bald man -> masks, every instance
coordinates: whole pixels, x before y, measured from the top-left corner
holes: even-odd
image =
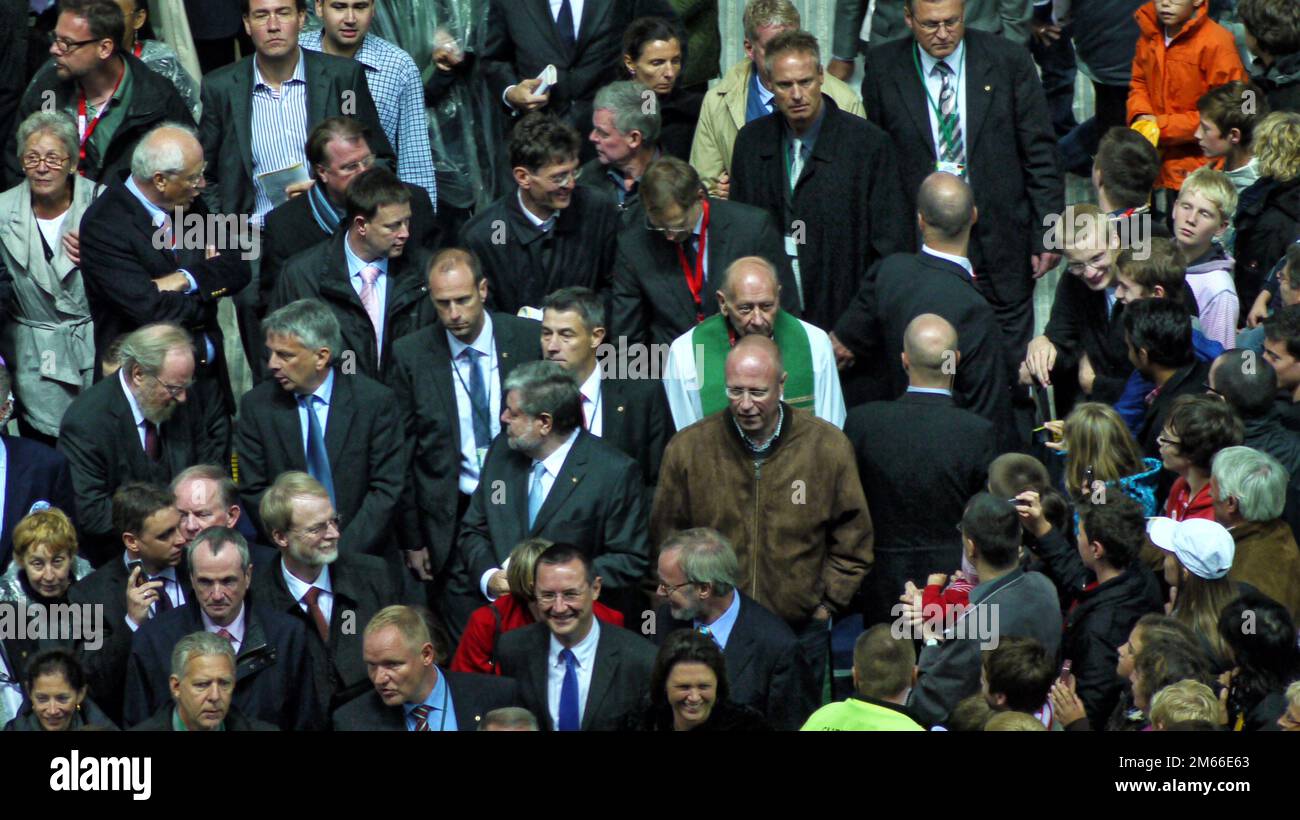
[[[203,187],[204,152],[191,127],[165,124],[144,135],[132,154],[130,175],[110,182],[109,189],[87,208],[80,224],[81,266],[94,326],[97,359],[101,359],[111,342],[149,322],[166,321],[180,325],[195,337],[196,363],[195,376],[200,400],[223,400],[228,415],[235,409],[223,353],[223,337],[218,322],[218,301],[239,292],[251,279],[245,235],[228,229],[235,226],[203,219],[190,211]]]
[[[846,410],[830,339],[825,331],[788,313],[782,307],[782,290],[777,269],[763,257],[751,256],[738,259],[726,269],[721,286],[714,294],[720,311],[672,341],[663,382],[677,430],[727,407],[726,386],[722,378],[724,361],[737,341],[752,335],[774,340],[780,350],[790,374],[783,398],[792,406],[812,410],[816,416],[842,428]]]
[[[726,408],[677,433],[666,448],[651,518],[651,538],[658,545],[673,531],[704,526],[718,530],[736,545],[741,591],[784,619],[800,640],[801,653],[812,673],[802,718],[818,707],[829,653],[829,620],[845,613],[872,562],[872,524],[848,439],[837,427],[781,399],[782,389],[790,386],[787,364],[777,343],[759,333],[742,337],[724,358]]]
[[[891,610],[910,579],[922,587],[933,573],[950,574],[961,565],[961,538],[955,529],[968,499],[985,486],[987,466],[997,453],[995,427],[987,420],[955,405],[952,387],[963,361],[957,329],[940,315],[920,314],[907,325],[900,359],[908,378],[907,390],[892,401],[871,402],[852,409],[844,429],[856,452],[858,471],[876,528],[876,563],[864,587],[864,626],[891,621]]]

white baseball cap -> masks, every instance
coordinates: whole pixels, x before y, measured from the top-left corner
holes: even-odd
[[[1212,520],[1196,518],[1178,522],[1166,517],[1148,518],[1147,533],[1152,543],[1160,549],[1173,553],[1187,570],[1198,577],[1207,580],[1213,580],[1225,577],[1231,568],[1235,553],[1235,542],[1230,532],[1220,524]]]

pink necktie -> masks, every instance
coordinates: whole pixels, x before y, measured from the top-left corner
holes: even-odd
[[[378,292],[375,286],[378,277],[381,273],[380,269],[374,266],[367,266],[360,271],[360,275],[363,281],[363,285],[360,294],[360,300],[369,317],[375,332],[377,351],[379,344],[379,329],[382,316],[382,308],[380,304]]]
[[[587,431],[591,431],[591,412],[592,400],[585,395],[581,395],[582,401],[582,410],[584,427]]]

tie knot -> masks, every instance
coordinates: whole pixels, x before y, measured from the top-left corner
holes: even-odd
[[[535,462],[533,469],[533,478],[539,481],[544,477],[546,470],[544,462]]]
[[[941,60],[934,66],[933,73],[940,76],[946,77],[953,74],[953,69],[946,62]]]
[[[413,708],[412,713],[418,720],[426,720],[432,710],[432,707],[426,704],[421,704]]]
[[[476,362],[483,353],[472,347],[466,347],[461,356],[467,361],[472,363]]]
[[[304,594],[303,597],[307,602],[309,606],[315,605],[321,593],[320,589],[312,585]]]
[[[577,664],[576,657],[570,649],[564,648],[559,654],[560,659],[569,667],[575,667]]]
[[[382,272],[378,267],[371,265],[363,268],[359,274],[366,285],[373,286]]]
[[[215,634],[233,644],[234,640],[234,635],[224,628],[219,628]]]

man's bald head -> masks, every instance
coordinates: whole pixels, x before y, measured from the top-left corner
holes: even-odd
[[[775,378],[779,379],[784,370],[783,357],[778,347],[772,339],[764,336],[745,336],[738,340],[728,355],[726,361],[726,369],[729,375],[734,366],[739,368],[743,363],[745,367],[770,367]]]
[[[947,385],[954,373],[957,357],[958,335],[954,327],[942,317],[935,314],[920,314],[908,324],[904,336],[903,362],[912,383],[917,386]]]
[[[938,238],[951,241],[959,238],[968,231],[977,218],[973,196],[969,186],[960,177],[944,172],[931,173],[923,182],[918,193],[917,208],[926,234],[933,232]]]
[[[772,336],[776,315],[780,308],[780,285],[776,268],[766,259],[756,256],[748,256],[735,260],[726,270],[717,297],[720,311],[740,336],[757,335]]]
[[[164,209],[189,207],[204,186],[204,159],[203,150],[194,129],[181,124],[167,123],[157,127],[144,136],[133,151],[131,161],[131,173],[142,193],[154,204]]]
[[[785,377],[782,356],[777,346],[771,339],[761,335],[749,335],[740,339],[728,355],[725,366],[726,390],[731,413],[736,423],[751,441],[760,444],[770,441],[775,432],[781,414],[780,403]]]

